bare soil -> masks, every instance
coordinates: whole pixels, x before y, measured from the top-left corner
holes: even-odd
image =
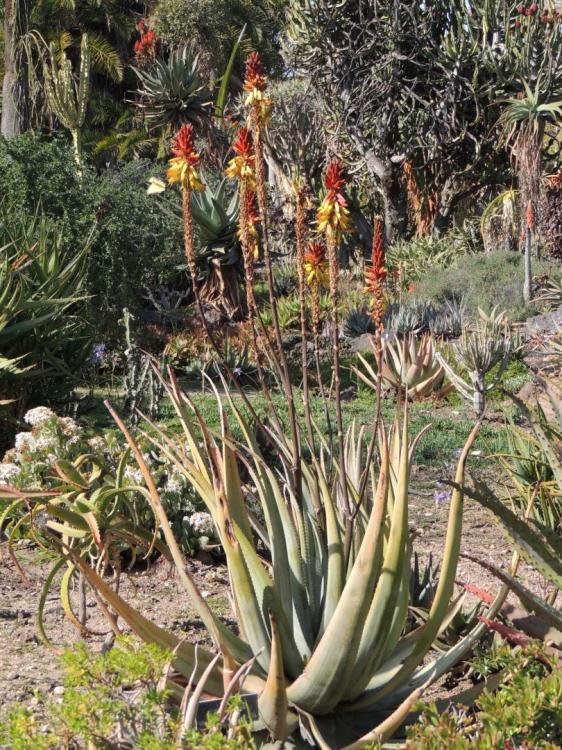
[[[30,706],[38,701],[33,695],[37,690],[43,698],[61,685],[62,673],[59,654],[45,645],[38,636],[35,621],[38,599],[46,576],[52,564],[39,550],[28,545],[19,549],[18,558],[29,576],[29,582],[24,583],[14,563],[3,550],[2,574],[0,578],[0,689],[0,717],[14,702],[23,701]],[[194,642],[205,642],[206,634],[177,578],[167,563],[159,561],[148,570],[137,570],[123,576],[119,591],[126,600],[160,625],[188,637]],[[480,506],[468,501],[465,513],[462,550],[505,568],[509,566],[512,553],[502,533]],[[446,503],[436,507],[432,495],[414,495],[411,499],[411,527],[416,537],[414,548],[425,558],[431,551],[435,563],[439,562],[447,526],[448,507]],[[189,559],[187,564],[201,590],[214,610],[229,624],[234,625],[228,598],[228,574],[225,566],[217,561]],[[82,637],[66,618],[58,594],[57,587],[53,587],[47,601],[45,612],[46,629],[53,642],[60,647],[77,642]],[[471,561],[460,559],[457,580],[461,583],[470,583],[493,594],[498,590],[499,584],[490,574]],[[94,651],[101,651],[109,629],[90,592],[87,600],[88,626],[97,633],[86,637],[86,641]],[[538,593],[544,593],[544,583],[532,569],[522,564],[520,571],[521,580]],[[442,682],[432,690],[432,697],[444,697],[452,687]],[[421,486],[426,484],[420,476]]]

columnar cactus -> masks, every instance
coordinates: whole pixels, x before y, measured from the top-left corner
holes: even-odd
[[[49,50],[49,60],[44,66],[45,90],[49,106],[56,117],[60,120],[61,124],[71,132],[77,165],[81,167],[81,153],[80,132],[84,122],[89,94],[90,60],[88,37],[84,34],[81,41],[81,57],[77,83],[73,75],[71,62],[64,53],[59,53],[55,44],[51,44]]]

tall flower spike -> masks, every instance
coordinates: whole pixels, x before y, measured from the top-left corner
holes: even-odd
[[[351,222],[346,200],[342,192],[346,182],[343,166],[338,158],[334,158],[330,163],[326,172],[324,183],[327,190],[326,195],[317,212],[317,221],[318,231],[325,234],[329,238],[339,239],[342,233],[351,231]]]
[[[272,101],[265,93],[267,86],[267,80],[264,74],[260,59],[257,52],[251,53],[246,62],[246,66],[244,84],[244,91],[248,94],[245,101],[246,106],[251,107],[251,114],[256,117],[259,123],[263,125],[268,123]]]
[[[382,321],[386,305],[384,285],[387,275],[387,270],[385,264],[385,258],[383,236],[383,226],[380,218],[375,218],[373,229],[373,240],[371,260],[371,265],[365,270],[365,293],[371,297],[369,304],[373,320],[378,328],[382,331]]]
[[[205,191],[205,186],[200,180],[196,168],[201,158],[194,148],[193,135],[193,124],[186,124],[181,127],[173,141],[172,150],[174,157],[169,160],[169,167],[167,171],[167,177],[170,184],[179,182],[183,190],[190,190]]]
[[[242,181],[246,182],[251,190],[255,190],[255,157],[252,139],[250,133],[246,127],[241,127],[232,146],[235,156],[230,160],[226,170],[227,176],[231,178],[237,178]]]

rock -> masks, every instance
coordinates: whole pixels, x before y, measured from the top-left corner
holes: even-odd
[[[557,310],[530,318],[525,323],[524,332],[527,337],[556,333],[562,326],[562,305]]]
[[[64,694],[65,690],[64,686],[60,685],[58,685],[54,687],[53,692],[52,690],[54,696],[60,696]]]
[[[372,334],[362,334],[352,340],[349,347],[351,352],[354,353],[373,352],[373,344],[374,338]]]

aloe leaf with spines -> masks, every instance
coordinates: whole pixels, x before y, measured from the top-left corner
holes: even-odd
[[[505,312],[498,313],[495,307],[489,316],[479,309],[479,319],[475,327],[464,330],[460,340],[453,345],[453,354],[458,364],[466,373],[465,378],[458,374],[439,351],[436,355],[455,388],[464,399],[472,403],[473,409],[479,419],[485,412],[487,394],[497,387],[503,374],[516,347],[516,341],[510,330]]]
[[[52,43],[49,48],[48,59],[44,66],[45,92],[49,106],[54,114],[65,128],[69,130],[72,136],[75,157],[79,170],[82,166],[82,155],[80,134],[84,123],[88,102],[90,79],[90,56],[88,34],[82,34],[80,64],[77,83],[73,74],[71,61],[66,57],[65,53],[58,50],[56,44]]]

